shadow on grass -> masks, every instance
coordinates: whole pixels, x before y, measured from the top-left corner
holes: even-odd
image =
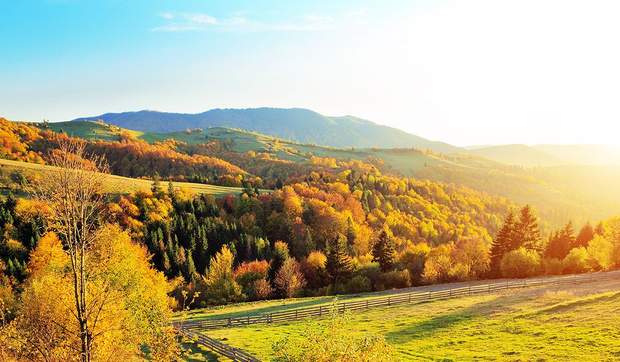
[[[575,309],[579,307],[583,307],[592,304],[609,301],[620,301],[620,292],[616,292],[616,293],[587,297],[571,301],[559,303],[549,307],[538,310],[530,315],[539,315],[552,314],[562,312],[567,312]]]
[[[532,297],[525,295],[501,295],[489,301],[477,303],[468,307],[452,313],[442,313],[425,320],[421,322],[408,325],[401,329],[387,333],[385,337],[388,342],[392,344],[405,344],[409,342],[430,337],[436,332],[462,324],[469,322],[475,319],[482,318],[493,313],[499,309],[505,309],[529,299]],[[424,307],[424,304],[419,305]]]
[[[183,340],[181,343],[181,347],[183,351],[183,360],[187,362],[212,362],[223,361],[222,357],[218,354],[206,348],[201,347],[197,343],[187,340]]]

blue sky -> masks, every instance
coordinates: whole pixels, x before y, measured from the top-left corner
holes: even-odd
[[[0,115],[14,120],[64,120],[107,112],[147,109],[181,112],[198,112],[217,107],[306,107],[328,115],[352,114],[427,137],[460,145],[500,143],[617,143],[620,90],[620,51],[617,46],[619,7],[615,1],[503,1],[491,0],[453,1],[276,1],[40,0],[0,1],[0,82]]]

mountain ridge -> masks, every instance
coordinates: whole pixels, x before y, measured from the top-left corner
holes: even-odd
[[[461,148],[442,142],[429,140],[392,127],[378,124],[368,120],[349,115],[341,116],[325,116],[311,110],[302,108],[280,108],[263,107],[242,109],[230,108],[217,108],[199,113],[180,113],[145,110],[130,112],[106,113],[97,116],[81,117],[71,121],[92,121],[101,120],[106,123],[129,129],[140,131],[163,133],[183,131],[187,129],[221,127],[245,129],[303,143],[312,143],[320,145],[344,148],[369,148],[373,147],[390,148],[411,147],[421,149],[428,149],[438,152],[446,153],[463,152]]]

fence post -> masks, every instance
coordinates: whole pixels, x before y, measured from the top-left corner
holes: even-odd
[[[428,299],[429,300],[433,299],[432,298],[432,290],[429,290]]]
[[[250,325],[250,317],[248,314],[247,319],[247,325]]]
[[[449,297],[452,297],[452,288],[450,288],[449,291]]]
[[[366,303],[366,309],[369,309],[369,301],[367,298]]]
[[[488,286],[488,293],[492,292],[491,291],[491,284],[486,285]]]
[[[228,321],[228,326],[231,327],[232,325],[232,320],[229,316]]]
[[[411,303],[411,293],[409,293],[408,298],[408,303]]]
[[[471,284],[468,288],[468,293],[471,297],[472,294],[471,289]]]
[[[319,306],[319,317],[323,316],[322,315],[322,306]]]
[[[391,304],[391,297],[388,297],[388,306],[392,305]]]
[[[299,319],[298,318],[298,310],[295,310],[295,320]]]

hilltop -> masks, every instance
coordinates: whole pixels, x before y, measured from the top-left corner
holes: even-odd
[[[162,133],[182,131],[189,129],[217,127],[235,128],[258,132],[302,143],[310,143],[335,147],[354,148],[376,147],[389,148],[412,147],[420,149],[429,149],[439,152],[458,152],[459,148],[445,143],[428,140],[395,128],[385,126],[352,116],[333,117],[325,116],[311,110],[299,108],[284,109],[278,108],[253,108],[249,109],[215,109],[196,114],[159,112],[146,110],[134,112],[110,113],[79,118],[73,121],[101,120],[107,123],[129,129],[140,131]]]

